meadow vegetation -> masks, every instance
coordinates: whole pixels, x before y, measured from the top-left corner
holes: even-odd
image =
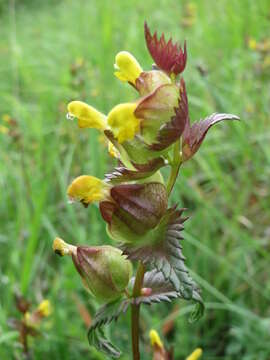
[[[18,315],[14,303],[14,294],[17,290],[34,303],[49,299],[53,308],[53,313],[44,330],[44,336],[33,342],[34,359],[105,359],[89,346],[86,337],[86,326],[98,305],[83,289],[70,261],[60,260],[52,252],[52,241],[58,233],[71,244],[100,244],[110,242],[97,207],[93,205],[86,210],[79,204],[68,205],[66,190],[71,179],[81,174],[91,174],[100,178],[115,165],[107,153],[106,145],[95,131],[81,130],[65,118],[67,102],[76,99],[84,100],[105,113],[116,104],[134,99],[134,90],[118,82],[113,73],[114,56],[119,50],[127,50],[134,53],[144,67],[151,62],[143,40],[143,23],[146,18],[151,27],[182,41],[186,38],[188,50],[188,65],[184,75],[189,96],[191,119],[196,120],[215,111],[232,113],[240,116],[242,122],[224,123],[210,130],[208,137],[198,153],[181,170],[181,180],[174,189],[173,200],[188,209],[189,220],[185,227],[184,253],[192,275],[202,289],[206,307],[205,315],[199,322],[190,325],[187,320],[191,307],[183,301],[172,304],[142,309],[142,325],[145,350],[142,354],[142,360],[151,358],[148,333],[151,328],[158,330],[174,346],[176,359],[182,359],[196,347],[203,347],[205,359],[270,360],[270,281],[269,277],[270,203],[270,105],[270,6],[268,0],[173,1],[110,0],[16,1],[0,2],[0,144],[0,259],[0,359],[9,359],[20,352],[16,332],[8,326],[8,319]],[[124,351],[123,359],[130,359],[130,335],[126,330],[130,320],[128,316],[121,318],[110,334]]]

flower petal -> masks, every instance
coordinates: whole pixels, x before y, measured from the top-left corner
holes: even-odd
[[[78,120],[78,124],[80,128],[95,128],[99,130],[105,130],[107,126],[106,123],[106,116],[91,106],[83,102],[79,101],[73,101],[68,104],[68,115],[72,117],[76,117]]]
[[[104,200],[109,190],[109,186],[99,179],[95,177],[86,175],[82,175],[75,179],[68,188],[67,193],[71,200],[77,200],[82,202],[84,206],[88,206],[92,202],[97,201]]]
[[[114,66],[117,71],[114,73],[117,78],[124,82],[129,82],[134,85],[135,85],[136,80],[140,75],[143,70],[142,69],[140,65],[133,55],[126,51],[120,51],[116,56],[115,60],[115,64]]]
[[[186,359],[187,360],[197,360],[201,357],[202,353],[203,353],[201,348],[198,348],[194,350]]]
[[[130,140],[134,138],[135,134],[139,132],[140,123],[140,119],[135,116],[134,111],[137,105],[134,103],[124,103],[116,106],[112,109],[108,115],[108,124],[111,128],[114,135],[117,139],[119,143],[121,143],[127,140]]]

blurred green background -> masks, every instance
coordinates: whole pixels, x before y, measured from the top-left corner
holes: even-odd
[[[197,155],[183,167],[173,195],[174,201],[187,208],[191,218],[186,224],[184,253],[193,276],[202,288],[207,310],[204,317],[196,324],[190,325],[187,320],[190,304],[176,300],[172,304],[145,306],[142,311],[142,360],[151,359],[148,332],[152,327],[164,334],[165,342],[174,346],[176,359],[182,359],[196,347],[204,348],[204,359],[270,360],[270,283],[269,272],[270,254],[270,145],[270,4],[268,0],[220,0],[216,1],[134,0],[59,0],[0,0],[0,7],[0,200],[0,359],[22,358],[17,335],[7,324],[9,317],[20,317],[14,302],[14,293],[19,290],[36,305],[45,297],[50,300],[54,309],[42,336],[32,343],[33,359],[105,359],[87,344],[85,322],[80,313],[83,303],[91,316],[98,305],[87,296],[69,259],[56,257],[51,250],[53,238],[57,235],[74,244],[99,244],[109,241],[97,205],[85,209],[79,204],[67,204],[66,189],[70,180],[81,174],[91,174],[102,178],[105,172],[113,168],[114,162],[107,155],[106,147],[95,130],[78,130],[76,123],[65,120],[66,104],[73,99],[84,100],[106,113],[115,104],[133,99],[136,95],[133,89],[119,82],[113,75],[114,56],[119,50],[128,50],[134,54],[145,69],[150,68],[152,62],[144,44],[143,23],[146,18],[151,27],[181,42],[186,38],[188,46],[188,65],[184,74],[188,91],[191,117],[194,121],[215,111],[235,113],[241,117],[242,123],[224,123],[213,128]],[[110,327],[109,332],[124,352],[123,359],[130,359],[129,315]]]

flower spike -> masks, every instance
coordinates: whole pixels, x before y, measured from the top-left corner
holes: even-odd
[[[114,74],[117,78],[124,82],[128,82],[132,84],[133,85],[135,85],[137,77],[138,78],[139,77],[143,70],[138,62],[133,55],[126,51],[121,51],[116,55],[114,67],[116,71]]]
[[[157,36],[157,31],[152,36],[146,21],[144,25],[145,31],[145,38],[148,50],[156,64],[159,68],[165,72],[170,75],[172,74],[177,75],[183,72],[186,65],[187,57],[186,42],[184,42],[184,46],[183,50],[178,43],[173,43],[171,37],[167,43],[163,33],[159,40]]]

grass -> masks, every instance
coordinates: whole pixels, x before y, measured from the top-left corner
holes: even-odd
[[[105,148],[95,131],[79,131],[74,123],[65,121],[66,104],[72,99],[85,100],[106,113],[114,104],[135,98],[133,90],[118,82],[113,75],[114,55],[123,48],[134,53],[145,69],[152,63],[143,42],[143,22],[146,18],[151,26],[180,40],[187,39],[189,58],[185,76],[189,96],[191,119],[197,119],[215,111],[235,113],[243,119],[241,123],[219,125],[211,130],[199,153],[183,169],[174,194],[174,200],[189,209],[188,213],[191,217],[186,226],[184,251],[188,265],[202,289],[207,308],[204,318],[194,325],[188,323],[189,304],[181,302],[144,308],[142,322],[144,347],[142,359],[151,359],[147,332],[153,327],[160,331],[171,328],[167,340],[175,346],[176,359],[182,359],[197,346],[204,348],[204,359],[219,359],[268,360],[270,356],[269,334],[270,328],[269,232],[270,204],[269,180],[270,172],[270,139],[269,106],[270,102],[269,63],[270,50],[261,52],[250,49],[247,44],[250,36],[260,42],[270,38],[269,22],[270,6],[267,0],[255,1],[194,1],[197,14],[191,27],[183,27],[183,19],[187,20],[187,1],[177,2],[172,0],[150,1],[85,1],[79,0],[10,2],[2,6],[0,36],[0,115],[8,114],[17,121],[10,135],[0,134],[1,147],[0,158],[0,257],[0,359],[7,359],[21,352],[16,341],[16,333],[7,326],[8,317],[17,316],[14,304],[14,291],[19,290],[36,304],[44,297],[51,300],[55,311],[44,336],[33,344],[35,359],[51,358],[56,359],[104,359],[93,349],[88,347],[84,323],[79,314],[76,300],[85,304],[92,315],[97,305],[84,291],[70,261],[55,257],[51,249],[52,241],[56,234],[73,243],[98,244],[109,241],[97,207],[93,206],[86,210],[76,204],[69,206],[66,197],[66,188],[71,179],[85,172],[102,178],[113,164],[106,154]],[[125,353],[124,359],[130,359],[130,337],[126,330],[129,322],[128,317],[124,317],[109,330]],[[73,67],[78,68],[72,76]]]

